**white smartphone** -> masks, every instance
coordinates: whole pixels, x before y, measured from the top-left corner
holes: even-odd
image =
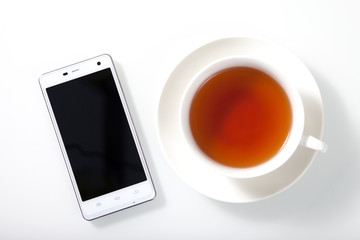
[[[153,199],[156,194],[140,143],[126,103],[125,97],[112,60],[109,55],[102,55],[42,75],[39,81],[54,128],[83,217],[87,220],[91,220]]]

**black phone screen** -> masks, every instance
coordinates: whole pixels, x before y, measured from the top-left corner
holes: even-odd
[[[119,189],[139,183],[147,180],[126,115],[111,72],[110,68],[108,68],[46,89],[56,120],[72,169],[82,200],[85,201]]]

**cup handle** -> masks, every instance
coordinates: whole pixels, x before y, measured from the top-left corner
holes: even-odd
[[[303,135],[301,140],[300,145],[301,145],[306,147],[317,151],[326,152],[328,147],[327,144],[316,138],[312,136],[309,136]]]

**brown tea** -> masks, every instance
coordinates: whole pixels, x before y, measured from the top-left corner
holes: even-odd
[[[195,94],[191,103],[189,115],[190,127],[194,140],[202,151],[212,159],[224,165],[235,167],[251,167],[262,163],[266,161],[276,154],[282,147],[286,141],[291,127],[292,118],[290,102],[284,90],[278,82],[269,75],[259,70],[248,67],[233,67],[222,70],[211,76],[201,85]]]

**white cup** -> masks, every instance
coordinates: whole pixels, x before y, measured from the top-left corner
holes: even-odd
[[[304,109],[301,97],[295,86],[282,74],[281,70],[267,62],[257,59],[245,57],[232,57],[217,60],[202,69],[190,82],[187,87],[181,100],[180,119],[184,137],[190,148],[194,152],[195,157],[194,161],[200,161],[200,163],[224,175],[235,178],[250,178],[264,175],[282,166],[285,162],[289,160],[298,147],[300,145],[317,151],[321,151],[325,152],[327,148],[326,144],[320,140],[312,136],[308,136],[304,135]],[[275,79],[282,87],[287,95],[290,103],[292,116],[292,121],[289,133],[287,139],[281,149],[272,157],[261,164],[250,167],[233,167],[221,164],[207,156],[198,146],[193,137],[191,132],[189,120],[190,105],[196,92],[203,83],[211,76],[221,70],[238,66],[249,67],[254,68],[266,73]]]

